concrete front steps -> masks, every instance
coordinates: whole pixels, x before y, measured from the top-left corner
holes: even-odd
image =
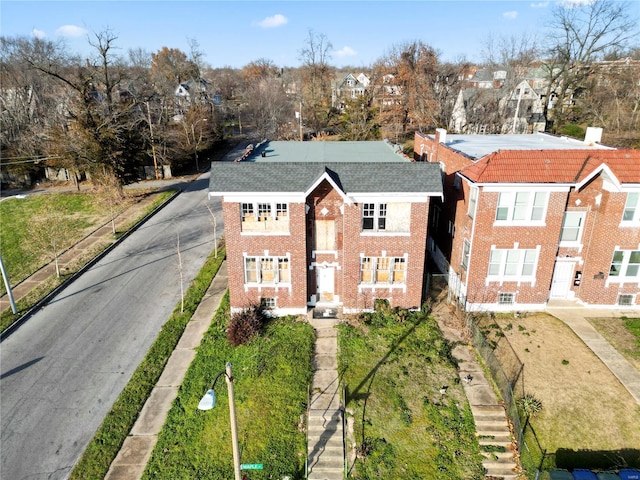
[[[334,327],[337,320],[329,318],[312,318],[308,319],[316,331],[315,358],[315,369],[310,398],[307,426],[308,448],[308,480],[344,480],[344,443],[343,410],[340,393],[339,379],[337,369],[337,333]]]
[[[518,466],[515,460],[514,443],[504,409],[501,405],[472,405],[471,408],[476,426],[476,431],[484,460],[482,462],[487,477],[496,478],[501,478],[505,480],[514,480],[521,478],[517,473]]]

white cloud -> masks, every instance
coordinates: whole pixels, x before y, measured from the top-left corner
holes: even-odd
[[[56,34],[59,36],[68,37],[80,37],[85,35],[89,32],[87,30],[81,27],[74,25],[64,25],[56,30]]]
[[[545,8],[549,6],[549,2],[547,1],[541,1],[543,2],[531,3],[531,5],[529,5],[533,8]]]
[[[31,34],[34,38],[43,39],[46,37],[46,33],[44,31],[36,29],[33,29],[31,33]]]
[[[343,48],[334,52],[336,56],[340,57],[353,56],[357,55],[357,52],[352,48],[348,46],[344,46]]]
[[[268,17],[257,23],[260,27],[265,28],[276,28],[280,26],[284,25],[288,23],[288,19],[284,16],[280,14],[278,14]]]
[[[563,1],[559,2],[563,7],[568,8],[578,8],[592,4],[596,0],[561,0]]]
[[[516,19],[518,15],[518,11],[514,11],[516,10],[512,11],[508,11],[503,13],[503,17],[510,20]]]

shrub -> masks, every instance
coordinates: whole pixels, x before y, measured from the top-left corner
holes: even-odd
[[[529,393],[518,399],[517,404],[525,415],[528,417],[532,417],[539,413],[542,409],[542,402],[538,399],[532,394]]]
[[[259,306],[252,306],[240,312],[233,313],[227,327],[227,340],[234,346],[245,344],[255,337],[260,334],[264,318],[264,313]]]

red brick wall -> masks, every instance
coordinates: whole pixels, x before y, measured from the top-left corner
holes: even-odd
[[[417,132],[414,141],[414,160],[438,161],[445,163],[445,198],[440,225],[437,231],[430,232],[440,249],[450,261],[451,266],[467,284],[469,302],[490,303],[497,301],[497,292],[517,292],[516,302],[523,304],[543,304],[547,301],[557,256],[583,259],[576,264],[575,270],[582,272],[580,285],[571,287],[577,299],[589,304],[614,305],[620,293],[637,294],[636,301],[640,305],[640,289],[637,282],[624,284],[610,283],[607,287],[606,282],[615,247],[626,250],[637,249],[640,242],[640,228],[619,228],[626,199],[626,193],[609,192],[603,189],[602,177],[597,177],[579,191],[550,193],[545,227],[494,227],[494,222],[498,193],[479,193],[470,262],[471,277],[467,278],[461,267],[463,238],[471,239],[473,223],[467,213],[468,207],[469,186],[463,181],[458,191],[453,186],[456,172],[473,163],[470,159]],[[513,248],[514,242],[519,242],[519,248],[534,248],[541,244],[535,284],[509,282],[485,284],[491,244],[501,248]],[[582,252],[575,248],[562,248],[558,246],[565,209],[587,211],[582,237]],[[447,229],[449,220],[455,221],[455,234],[452,239]],[[601,195],[599,207],[596,198]]]
[[[345,206],[344,261],[343,271],[344,285],[343,301],[345,308],[354,309],[363,309],[372,308],[374,298],[384,298],[389,299],[391,306],[406,308],[420,307],[422,300],[422,293],[425,258],[428,212],[428,203],[413,203],[411,209],[411,215],[410,236],[405,236],[385,234],[379,235],[361,235],[361,229],[362,205]],[[376,288],[372,291],[369,287],[359,291],[358,287],[360,279],[360,254],[372,257],[382,257],[384,252],[386,257],[401,257],[408,253],[407,262],[406,293],[399,288]]]
[[[277,298],[277,304],[279,308],[306,308],[306,254],[305,209],[304,203],[289,203],[290,227],[290,235],[241,235],[240,207],[238,203],[223,203],[224,226],[229,278],[229,285],[230,303],[232,308],[243,308],[258,302],[260,298]],[[290,262],[292,291],[282,287],[276,288],[272,286],[251,287],[245,292],[244,283],[244,261],[243,252],[251,256],[263,256],[266,249],[270,256],[285,256],[290,253]]]

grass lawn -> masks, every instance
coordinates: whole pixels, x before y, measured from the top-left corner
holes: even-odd
[[[53,211],[61,213],[61,219],[66,225],[65,231],[69,233],[63,244],[59,246],[60,251],[72,245],[109,218],[108,210],[104,211],[100,201],[95,195],[88,193],[66,193],[62,194],[48,194],[30,195],[23,199],[12,198],[0,202],[0,217],[2,221],[2,227],[0,233],[0,251],[12,285],[15,285],[47,263],[51,260],[50,253],[42,248],[35,248],[30,238],[33,233],[31,229],[34,217],[40,215],[44,211]],[[1,292],[5,293],[3,284]]]
[[[588,318],[588,320],[600,334],[604,336],[607,341],[633,365],[640,371],[640,318]]]
[[[199,400],[228,361],[233,364],[234,385],[241,463],[262,463],[265,469],[251,471],[251,479],[283,478],[286,474],[292,479],[303,479],[306,454],[306,439],[302,421],[306,412],[307,394],[313,372],[313,356],[315,336],[310,324],[291,318],[271,320],[264,328],[262,334],[244,345],[233,347],[226,339],[226,326],[229,318],[228,299],[225,300],[204,339],[187,373],[178,397],[174,403],[143,478],[168,480],[201,478],[226,480],[233,478],[231,438],[226,384],[222,377],[216,386],[217,403],[213,410],[200,412],[197,408]]]
[[[339,327],[339,367],[346,390],[346,408],[353,416],[357,458],[350,472],[350,478],[421,479],[483,479],[483,473],[473,418],[455,366],[452,360],[450,346],[442,336],[435,321],[424,312],[415,312],[397,317],[377,311]],[[439,392],[442,385],[448,385],[447,395],[442,396]]]
[[[542,412],[531,421],[541,445],[549,453],[556,453],[556,459],[571,452],[584,451],[584,458],[595,458],[598,452],[617,452],[624,449],[637,449],[640,444],[640,407],[610,371],[580,339],[562,321],[545,314],[530,314],[524,318],[501,316],[495,319],[525,366],[517,392],[531,393],[542,402]],[[609,454],[612,459],[616,454]]]

